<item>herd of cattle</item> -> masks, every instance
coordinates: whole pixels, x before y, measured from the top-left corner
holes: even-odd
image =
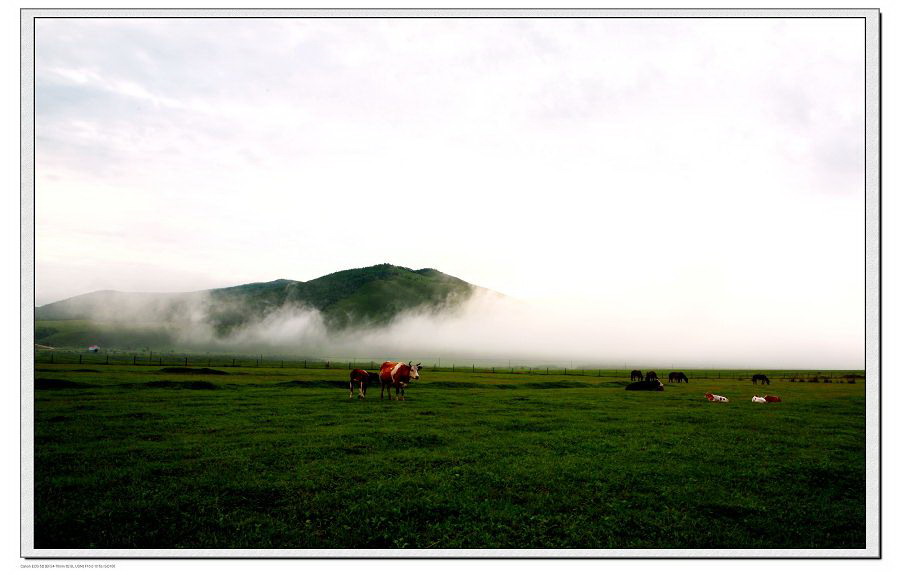
[[[636,369],[631,372],[631,383],[624,388],[633,391],[663,391],[665,388],[657,375],[655,371],[648,371],[646,376]],[[688,379],[683,371],[674,371],[669,373],[669,383],[688,383]],[[770,385],[769,378],[759,372],[750,379],[754,383]]]
[[[627,385],[625,390],[635,390],[664,391],[664,386],[662,382],[655,371],[650,371],[645,375],[639,370],[633,370],[631,373],[631,384]],[[683,372],[677,371],[669,372],[668,379],[668,383],[688,383],[689,381],[687,377]],[[768,377],[762,374],[756,374],[752,376],[752,383],[770,384]]]
[[[381,384],[381,399],[387,387],[389,400],[393,399],[391,395],[391,387],[396,391],[394,397],[398,400],[405,400],[405,390],[411,380],[418,380],[421,363],[416,364],[387,361],[382,364],[378,373],[371,373],[362,369],[355,369],[351,371],[349,385],[350,399],[353,399],[354,385],[358,388],[358,398],[363,399],[369,384]],[[626,386],[626,390],[664,391],[664,386],[655,371],[649,371],[645,376],[640,370],[632,370],[631,375],[631,383]],[[668,383],[689,383],[688,377],[682,372],[673,371],[668,374]],[[768,377],[762,374],[754,374],[751,383],[770,384]]]
[[[640,370],[633,370],[631,373],[631,382],[642,381],[654,381],[659,382],[659,379],[655,371],[650,371],[644,376]],[[679,371],[674,371],[669,373],[668,380],[669,383],[688,383],[688,378],[684,373]]]

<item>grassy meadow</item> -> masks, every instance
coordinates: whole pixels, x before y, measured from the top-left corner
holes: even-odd
[[[422,379],[409,385],[406,402],[379,400],[380,388],[370,388],[366,400],[348,400],[347,370],[267,367],[225,368],[192,372],[159,366],[39,363],[35,365],[34,548],[421,548],[755,548],[865,548],[865,379],[849,383],[834,373],[830,383],[774,379],[771,386],[754,386],[746,373],[724,378],[686,369],[691,383],[666,385],[665,392],[626,392],[622,375],[498,374],[422,370]],[[782,404],[754,404],[752,394],[781,395]],[[730,397],[728,405],[706,402],[705,391]]]

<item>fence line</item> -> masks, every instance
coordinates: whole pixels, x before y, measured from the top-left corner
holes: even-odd
[[[347,370],[357,369],[376,370],[381,364],[381,360],[367,359],[342,360],[320,359],[298,359],[279,356],[267,357],[260,355],[251,356],[194,354],[165,354],[151,351],[144,354],[130,353],[85,353],[61,351],[37,351],[35,355],[35,363],[46,364],[106,365],[211,368],[261,368]],[[510,360],[503,366],[480,364],[476,362],[442,364],[439,360],[430,364],[423,362],[423,371],[446,372],[462,372],[488,374],[517,374],[609,377],[630,380],[631,369],[621,369],[597,367],[561,367],[557,364],[527,365],[514,365]],[[689,381],[693,379],[750,379],[755,373],[765,373],[771,379],[802,382],[807,381],[829,383],[833,380],[843,381],[865,377],[864,370],[795,370],[701,369],[689,370],[681,369],[687,376]],[[666,384],[669,370],[651,369],[642,370],[643,375],[650,371],[656,371],[660,379]]]

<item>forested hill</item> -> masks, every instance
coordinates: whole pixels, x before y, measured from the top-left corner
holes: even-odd
[[[37,321],[64,320],[111,322],[129,322],[153,324],[189,321],[193,316],[212,325],[219,335],[227,335],[242,326],[259,320],[280,309],[315,309],[321,313],[327,329],[338,331],[353,327],[376,327],[386,325],[401,312],[416,310],[438,312],[455,308],[467,300],[478,288],[460,279],[430,268],[416,270],[388,264],[382,264],[369,267],[340,271],[305,282],[285,279],[187,293],[138,293],[107,291],[94,292],[37,307],[34,315]],[[44,343],[40,338],[36,337],[36,343]]]

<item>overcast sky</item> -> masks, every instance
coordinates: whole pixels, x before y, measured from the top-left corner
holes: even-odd
[[[36,300],[38,305],[94,290],[187,291],[281,278],[308,280],[338,270],[387,262],[417,269],[429,266],[522,300],[589,311],[592,319],[635,320],[666,329],[685,323],[709,340],[734,336],[734,345],[753,345],[746,334],[768,332],[780,346],[800,345],[860,367],[864,351],[864,21],[860,19],[355,19],[311,20],[38,19],[36,30]]]

